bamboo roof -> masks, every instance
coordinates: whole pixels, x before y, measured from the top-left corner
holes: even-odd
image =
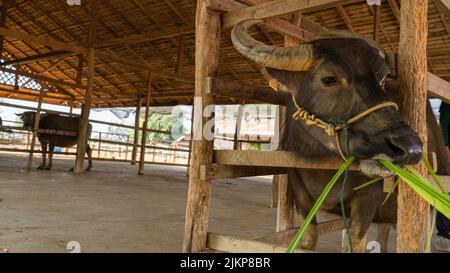
[[[146,95],[147,85],[147,71],[140,68],[147,67],[152,70],[152,85],[151,106],[162,106],[192,103],[194,91],[195,23],[196,0],[101,0],[99,6],[96,41],[95,74],[92,99],[94,107],[120,107],[135,106],[137,95]],[[3,66],[3,70],[11,72],[15,69],[24,75],[55,79],[56,81],[47,85],[49,89],[45,102],[66,105],[74,101],[76,107],[82,102],[86,86],[87,64],[86,57],[83,61],[81,82],[76,82],[79,63],[79,54],[66,50],[56,50],[44,45],[12,37],[14,33],[24,33],[86,47],[89,28],[89,0],[81,0],[81,6],[70,6],[61,0],[9,0],[5,28],[13,31],[12,35],[5,35],[2,59],[13,66]],[[349,29],[371,38],[373,34],[373,8],[367,5],[366,1],[352,1],[340,1],[340,2],[303,13],[303,15],[329,29]],[[436,4],[440,0],[430,1],[429,10],[429,25],[428,52],[429,70],[438,76],[450,81],[450,18],[448,11]],[[240,56],[231,45],[230,30],[224,30],[221,44],[219,77],[242,83],[264,85],[258,66]],[[387,52],[397,52],[399,37],[399,0],[382,1],[380,43]],[[36,101],[39,85],[22,77],[19,81],[19,88],[14,88],[14,83],[0,84],[0,97]],[[256,38],[269,44],[283,44],[283,36],[264,27],[259,27],[254,33]],[[237,103],[227,98],[218,98],[218,103]],[[238,2],[249,4],[249,0],[239,0]],[[39,61],[29,61],[35,57],[39,57]],[[180,54],[179,45],[182,45],[183,50]]]

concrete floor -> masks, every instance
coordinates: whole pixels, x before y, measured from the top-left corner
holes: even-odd
[[[39,171],[35,169],[40,159],[36,156],[32,172],[25,172],[27,155],[0,153],[0,248],[7,248],[11,252],[68,252],[65,245],[72,240],[80,243],[82,252],[176,252],[181,251],[187,191],[186,168],[146,165],[145,176],[137,176],[136,167],[126,163],[96,162],[92,171],[81,176],[65,171],[71,167],[73,160],[55,156],[53,171]],[[276,219],[276,209],[269,208],[271,196],[271,180],[267,178],[221,180],[213,183],[209,231],[251,239],[266,235],[274,231]],[[340,248],[340,231],[320,238],[318,252],[338,252]]]

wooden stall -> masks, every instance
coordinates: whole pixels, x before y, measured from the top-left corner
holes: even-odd
[[[89,122],[99,122],[88,119],[92,108],[134,107],[138,112],[145,106],[144,126],[140,126],[140,117],[136,117],[134,125],[124,127],[134,131],[134,141],[120,144],[132,148],[130,159],[118,160],[138,165],[138,173],[143,174],[146,149],[159,148],[146,144],[148,114],[151,108],[158,106],[194,105],[192,146],[189,158],[189,181],[183,251],[188,252],[202,251],[209,247],[230,251],[243,250],[242,245],[268,251],[282,251],[283,247],[208,233],[208,219],[211,200],[211,184],[214,179],[264,175],[277,175],[277,206],[276,233],[270,239],[273,245],[274,238],[285,237],[292,233],[294,209],[286,181],[286,168],[335,169],[341,162],[322,162],[313,164],[306,158],[299,158],[290,153],[279,151],[262,152],[238,150],[239,125],[234,136],[235,150],[214,150],[214,139],[204,137],[202,128],[211,122],[213,116],[203,114],[206,105],[267,103],[281,106],[280,117],[289,94],[274,91],[266,82],[258,66],[242,57],[233,47],[230,38],[230,29],[242,20],[251,19],[265,20],[251,34],[268,44],[292,46],[315,39],[321,31],[328,29],[346,29],[376,40],[388,54],[398,53],[398,76],[402,84],[402,114],[419,133],[426,144],[426,129],[423,121],[426,98],[438,98],[450,103],[450,52],[447,45],[450,39],[450,7],[447,0],[383,0],[380,6],[369,6],[365,0],[192,0],[133,1],[114,0],[108,1],[82,0],[81,5],[69,6],[64,1],[48,0],[18,1],[2,0],[0,19],[0,71],[5,77],[0,83],[0,98],[37,102],[39,107],[22,107],[22,109],[50,112],[39,108],[44,103],[69,106],[73,109],[82,108],[80,120],[81,130],[76,153],[64,152],[76,156],[76,173],[83,171],[85,133]],[[422,252],[424,239],[428,228],[427,206],[402,184],[400,191],[398,252]],[[342,229],[342,221],[320,223],[319,229],[322,233]],[[33,136],[25,152],[35,153]],[[18,106],[5,102],[0,102],[1,107]],[[112,141],[102,139],[90,139],[105,144]],[[237,245],[237,249],[230,248],[230,244]],[[107,160],[98,156],[97,160]]]
[[[304,42],[314,39],[315,35],[325,28],[306,17],[299,14],[326,7],[335,8],[349,30],[356,31],[343,6],[358,1],[291,1],[287,0],[269,1],[245,1],[246,3],[231,0],[223,1],[205,1],[197,2],[196,24],[196,70],[195,95],[201,97],[203,103],[213,104],[216,97],[224,96],[239,99],[253,99],[272,104],[281,104],[286,95],[275,92],[269,88],[237,84],[214,78],[217,74],[220,46],[218,42],[222,33],[239,22],[248,19],[262,19],[265,26],[286,36],[285,47],[297,43],[296,39]],[[206,249],[223,246],[228,251],[242,251],[241,246],[258,249],[258,243],[246,240],[237,242],[235,238],[208,233],[208,213],[210,204],[212,180],[218,178],[252,176],[259,174],[280,174],[280,167],[335,169],[339,162],[323,162],[318,165],[313,165],[305,158],[299,158],[286,152],[214,151],[212,143],[194,132],[194,148],[191,165],[183,251],[188,252],[202,251]],[[425,114],[427,95],[439,97],[439,89],[449,87],[446,83],[435,84],[443,80],[427,71],[427,0],[417,1],[404,0],[400,9],[397,1],[389,1],[389,5],[396,20],[400,23],[399,56],[399,76],[402,87],[403,107],[402,114],[419,133],[426,148],[426,133]],[[406,186],[402,184],[399,195],[399,231],[397,247],[398,252],[424,252],[427,233],[429,228],[428,216],[428,206],[421,200]],[[278,208],[277,231],[285,231],[293,226],[293,205],[290,199],[283,176],[277,178],[279,195]],[[369,7],[373,17],[373,39],[378,40],[381,32],[394,52],[397,51],[383,28],[381,20],[382,7]],[[209,121],[200,113],[194,117],[194,123],[200,127]],[[339,221],[326,230],[334,230],[343,226]],[[441,98],[448,101],[450,93],[448,88],[441,93],[446,95]],[[290,22],[286,19],[296,12],[298,17]],[[318,227],[330,224],[322,223]],[[423,168],[418,169],[423,172]]]

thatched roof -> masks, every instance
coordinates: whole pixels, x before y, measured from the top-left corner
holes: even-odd
[[[152,68],[152,105],[191,104],[194,90],[195,22],[196,0],[101,0],[97,27],[95,71],[93,94],[93,107],[112,107],[135,106],[137,94],[146,95],[147,83],[147,72],[140,67]],[[51,38],[58,41],[69,42],[85,48],[89,29],[89,0],[81,0],[82,6],[70,6],[61,0],[6,0],[8,7],[5,27],[16,32]],[[76,83],[79,56],[72,52],[57,50],[39,44],[21,40],[10,36],[4,36],[3,60],[9,64],[20,63],[15,67],[25,75],[39,75],[43,77],[71,83],[71,86],[55,82],[51,84],[46,102],[58,104],[67,104],[72,100],[76,102],[82,102],[86,83],[87,63],[83,61],[83,76],[80,83]],[[365,1],[341,1],[338,5],[328,6],[302,14],[329,29],[349,29],[371,38],[373,30],[373,8],[369,7]],[[429,14],[429,40],[428,47],[429,71],[450,81],[450,18],[444,9],[439,10],[434,3],[440,1],[430,1]],[[256,84],[264,84],[257,66],[241,57],[231,46],[229,30],[225,30],[222,35],[220,69],[219,77],[243,83]],[[384,49],[390,52],[398,50],[399,30],[399,1],[393,0],[382,1],[380,42]],[[37,85],[28,82],[26,86],[14,89],[12,85],[0,84],[0,96],[28,100],[37,100]],[[261,26],[255,33],[255,37],[268,43],[282,44],[283,36]],[[183,44],[184,52],[181,64],[178,63],[179,44]],[[219,103],[233,103],[229,99],[219,99]],[[29,57],[40,57],[39,61],[30,62]],[[21,84],[27,82],[26,78],[21,78]],[[248,4],[247,0],[238,1]]]

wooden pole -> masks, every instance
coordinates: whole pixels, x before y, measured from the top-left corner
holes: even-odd
[[[189,181],[189,185],[183,246],[183,252],[196,252],[206,249],[206,242],[208,226],[208,214],[210,202],[211,186],[209,178],[204,180],[201,176],[201,170],[203,165],[213,163],[213,140],[204,139],[203,132],[204,125],[211,119],[207,117],[203,117],[203,108],[214,104],[213,97],[208,95],[208,88],[206,82],[206,77],[213,77],[218,74],[221,31],[221,23],[220,14],[207,9],[208,0],[197,0],[196,22],[195,83],[195,98],[201,102],[201,105],[196,105],[195,109],[194,118],[193,142]]]
[[[97,19],[97,12],[99,3],[98,0],[91,0],[90,24],[89,35],[88,39],[89,43],[88,54],[88,70],[87,85],[85,97],[85,100],[80,119],[80,128],[78,136],[77,147],[77,153],[74,171],[76,173],[83,173],[83,167],[84,159],[86,151],[86,137],[89,121],[89,117],[90,113],[92,92],[93,87],[94,75],[94,70],[95,60],[94,58],[95,50],[94,50],[96,33]]]
[[[234,138],[233,149],[236,150],[240,150],[240,143],[239,138],[241,130],[242,120],[244,105],[238,105],[238,108],[236,120],[236,124]]]
[[[374,12],[374,23],[373,40],[377,42],[379,41],[380,22],[381,8],[381,2],[380,5],[375,5]]]
[[[150,72],[148,74],[147,88],[146,103],[146,104],[144,120],[142,131],[141,143],[140,156],[138,174],[140,175],[144,175],[145,153],[147,136],[149,111],[151,98],[151,92],[152,76]]]
[[[276,229],[277,232],[284,231],[289,229],[294,228],[295,224],[294,220],[295,213],[294,215],[295,210],[293,194],[288,184],[288,175],[275,175],[274,178],[275,186],[279,186],[277,191],[278,195]],[[281,106],[279,108],[279,132],[280,138],[283,134],[284,122],[286,115],[286,108]],[[285,36],[284,47],[294,47],[299,45],[301,41],[295,38],[289,36]],[[303,16],[299,13],[293,16],[292,21],[293,24],[299,26],[301,22],[301,16]]]
[[[426,83],[427,67],[427,20],[428,0],[402,0],[401,5],[401,20],[399,50],[398,68],[400,88],[400,107],[403,117],[418,134],[424,144],[423,151],[427,151],[427,138],[426,115],[427,93]],[[397,244],[397,252],[426,252],[426,241],[429,228],[429,205],[414,192],[405,182],[399,184],[398,201]],[[426,171],[422,163],[416,167],[423,175],[426,175]]]
[[[41,84],[41,88],[38,99],[38,103],[36,112],[34,120],[34,125],[33,130],[30,147],[30,151],[28,160],[27,165],[27,170],[30,171],[32,167],[33,156],[34,152],[35,145],[36,143],[37,131],[39,127],[40,115],[44,93],[44,87],[42,83]]]
[[[142,99],[140,95],[138,95],[136,103],[136,110],[135,119],[134,134],[133,145],[132,156],[132,160],[131,165],[135,165],[136,163],[137,152],[139,139],[139,131],[140,115],[141,109]]]

